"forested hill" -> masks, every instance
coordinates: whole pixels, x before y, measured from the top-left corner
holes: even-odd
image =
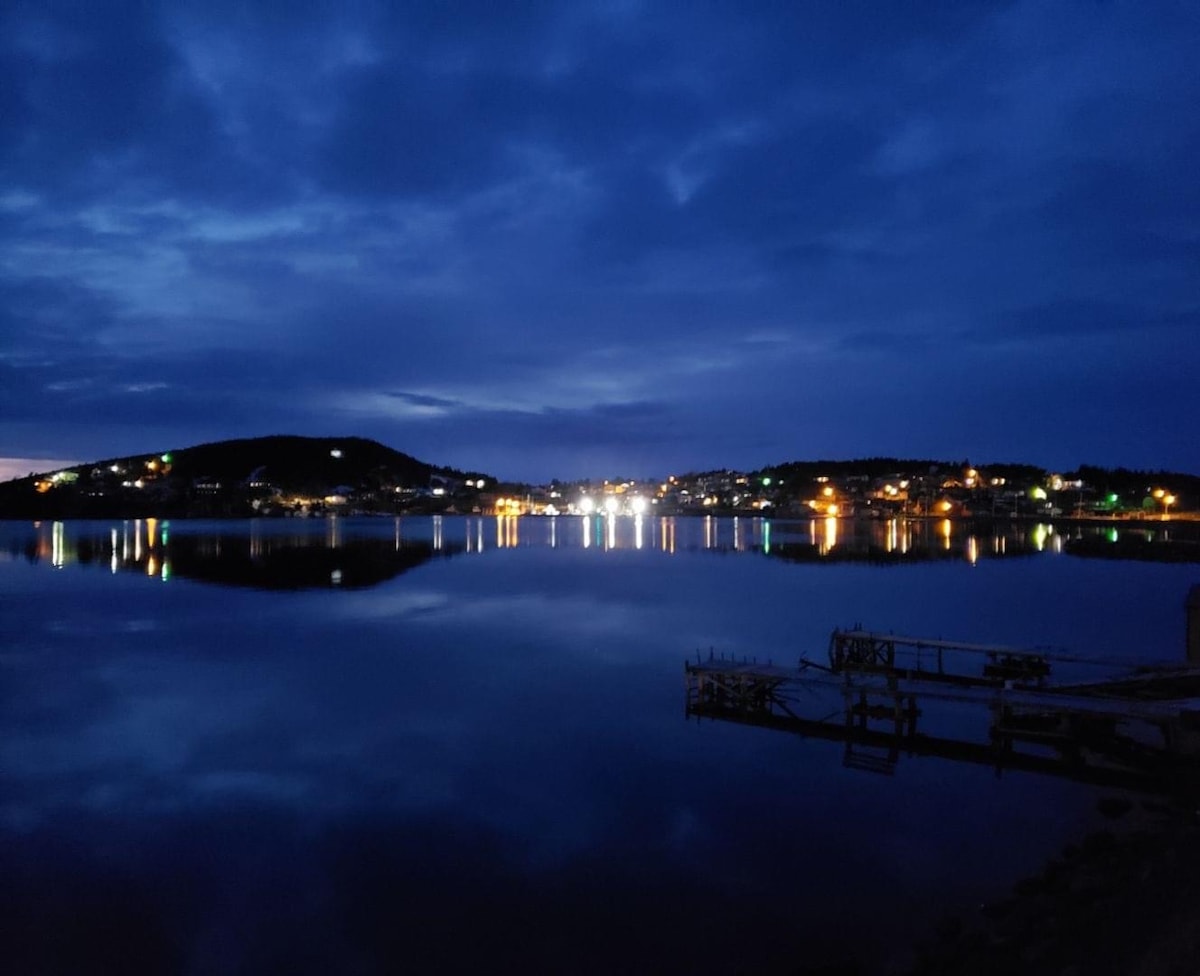
[[[400,498],[409,502],[428,493],[436,485],[457,488],[476,475],[430,464],[372,440],[357,437],[321,438],[282,435],[223,441],[155,453],[106,459],[0,484],[0,517],[97,517],[163,515],[240,515],[277,507],[286,501],[319,507],[327,497],[351,497],[363,506],[390,509]]]

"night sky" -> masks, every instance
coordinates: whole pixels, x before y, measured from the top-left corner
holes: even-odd
[[[809,458],[881,455],[1028,461],[1063,470],[1084,462],[1200,472],[1200,3],[469,4],[9,3],[0,11],[0,457],[85,460],[267,433],[366,435],[427,460],[521,479],[658,474]]]

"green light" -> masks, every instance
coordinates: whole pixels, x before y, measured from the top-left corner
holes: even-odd
[[[169,453],[165,453],[161,455],[161,459],[162,463],[166,464],[170,464],[172,461],[172,455]]]
[[[1119,495],[1112,493],[1107,496],[1107,500],[1109,504],[1116,504],[1119,499]]]
[[[769,477],[764,477],[762,480],[762,484],[765,486],[770,486],[773,480]]]
[[[1045,489],[1040,487],[1033,487],[1030,491],[1030,497],[1035,500],[1047,500],[1047,495]]]

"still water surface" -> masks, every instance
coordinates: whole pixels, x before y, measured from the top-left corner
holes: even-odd
[[[709,649],[793,665],[801,655],[823,659],[831,628],[859,623],[880,630],[1146,660],[1182,657],[1184,593],[1198,575],[1196,564],[1083,558],[1093,530],[1027,526],[979,535],[951,523],[768,522],[756,519],[494,519],[450,518],[250,522],[0,523],[0,910],[6,971],[159,973],[590,972],[786,972],[850,958],[887,970],[946,913],[969,913],[1095,825],[1098,788],[1052,777],[904,756],[883,775],[846,766],[844,745],[684,715],[683,661]]]

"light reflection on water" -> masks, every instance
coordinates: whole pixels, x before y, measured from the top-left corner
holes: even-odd
[[[491,549],[564,546],[607,551],[647,548],[675,554],[677,523],[694,528],[684,548],[771,554],[772,526],[779,554],[800,558],[808,547],[819,557],[860,558],[898,557],[933,558],[948,554],[974,565],[982,558],[1047,552],[1062,554],[1074,543],[1146,543],[1146,558],[1155,559],[1155,550],[1179,545],[1196,546],[1195,539],[1177,542],[1169,529],[1082,525],[1058,527],[1050,523],[1005,523],[984,533],[970,523],[917,519],[858,520],[830,517],[800,521],[705,516],[699,519],[607,515],[534,517],[519,516],[399,518],[380,520],[350,520],[360,534],[367,525],[372,536],[383,521],[390,525],[396,552],[405,542],[426,541],[435,552],[485,553]],[[111,570],[161,565],[169,574],[172,522],[152,518],[131,520],[103,528],[107,541],[81,522],[68,533],[64,522],[35,523],[22,543],[26,558],[46,560],[56,568],[106,557]],[[249,520],[232,535],[224,531],[208,534],[207,523],[173,523],[178,538],[201,553],[220,556],[222,544],[246,544],[250,559],[261,558],[266,550],[290,546],[340,548],[347,519],[331,518],[314,522]],[[18,557],[14,535],[0,558]],[[1080,555],[1103,554],[1088,549]],[[491,522],[491,536],[483,530]],[[1188,561],[1200,561],[1199,552]]]
[[[838,745],[683,716],[682,663],[702,648],[786,661],[822,652],[832,627],[858,622],[895,632],[1028,646],[1049,644],[1096,656],[1161,658],[1182,652],[1182,601],[1195,565],[1071,558],[1072,546],[1143,544],[1143,530],[1018,524],[980,531],[958,522],[590,517],[283,520],[233,523],[145,521],[0,525],[0,871],[24,922],[0,935],[5,960],[61,959],[87,970],[109,943],[131,946],[126,971],[362,971],[493,968],[498,959],[524,971],[781,972],[841,957],[849,918],[868,960],[928,931],[941,911],[961,911],[1006,888],[1095,822],[1093,787],[915,757],[884,777],[844,767]],[[934,718],[951,728],[980,720],[952,708]],[[746,931],[771,933],[747,946]]]

